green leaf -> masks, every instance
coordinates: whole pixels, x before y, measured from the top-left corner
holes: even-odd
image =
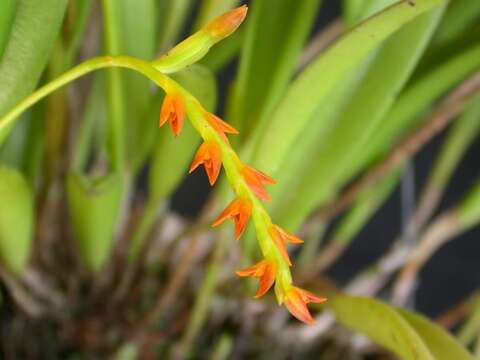
[[[254,0],[251,4],[247,21],[238,74],[233,95],[233,104],[228,113],[228,118],[244,138],[256,126],[262,127],[269,121],[266,115],[278,101],[285,91],[289,81],[293,75],[300,52],[309,32],[320,4],[319,0],[292,1],[288,0]]]
[[[337,321],[354,330],[366,335],[378,344],[390,350],[404,360],[434,360],[433,356],[424,342],[421,337],[397,311],[391,307],[379,301],[369,298],[341,295],[331,297],[327,304],[335,314]]]
[[[10,36],[0,63],[0,82],[2,86],[0,93],[0,116],[4,114],[19,101],[29,94],[35,87],[46,64],[55,39],[59,31],[66,7],[67,0],[18,0],[16,15],[11,29]],[[0,144],[3,140],[9,131],[3,131],[0,135]]]
[[[12,272],[20,275],[25,268],[30,254],[33,240],[34,208],[33,196],[29,186],[21,173],[13,169],[0,165],[0,257],[3,264]]]
[[[368,148],[370,137],[377,136],[377,129],[408,79],[424,50],[442,14],[442,7],[424,14],[405,26],[391,37],[384,45],[373,60],[361,84],[340,115],[328,129],[315,136],[311,135],[305,139],[310,139],[310,148],[304,153],[297,169],[290,170],[291,180],[285,183],[289,187],[288,191],[280,189],[280,193],[296,194],[291,197],[278,197],[273,205],[275,214],[281,221],[294,229],[314,206],[329,199],[341,184],[338,180],[344,173],[355,166],[356,155]],[[313,167],[311,161],[312,157],[321,160]],[[292,164],[289,155],[283,164]],[[304,130],[315,128],[319,126],[311,124]],[[320,117],[313,119],[314,123],[324,119]]]
[[[450,5],[435,37],[435,43],[446,43],[462,36],[464,31],[476,23],[478,23],[480,16],[480,1],[462,0],[454,0]]]
[[[73,227],[75,236],[82,258],[89,269],[93,271],[97,271],[104,265],[110,254],[116,226],[119,216],[124,185],[121,174],[112,174],[96,180],[91,180],[75,172],[70,172],[67,177],[66,188],[69,208],[69,212]]]
[[[161,7],[160,12],[163,15],[159,23],[161,27],[158,42],[162,51],[166,50],[170,47],[177,41],[185,21],[192,7],[192,0],[165,0],[159,3]]]
[[[425,12],[445,3],[441,0],[417,0],[414,6],[405,1],[398,3],[359,25],[344,36],[327,50],[302,73],[291,86],[270,120],[254,152],[255,165],[268,173],[273,173],[280,167],[282,160],[293,147],[298,136],[302,132],[319,109],[329,107],[325,101],[330,93],[340,81],[344,81],[351,71],[361,64],[386,38],[407,23]]]
[[[10,35],[11,30],[13,22],[15,17],[16,9],[18,2],[17,0],[3,0],[0,4],[0,59],[1,59],[7,42]]]
[[[456,339],[443,329],[423,316],[403,309],[396,309],[400,314],[419,335],[430,350],[433,356],[437,360],[473,360],[473,356],[466,351],[465,349]]]

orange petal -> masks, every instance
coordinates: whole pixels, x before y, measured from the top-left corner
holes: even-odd
[[[284,301],[287,308],[291,314],[299,320],[308,324],[313,324],[314,320],[311,315],[306,305],[311,302],[316,303],[322,303],[326,301],[326,298],[319,297],[306,290],[294,286],[293,285],[289,291],[288,291]]]
[[[284,259],[288,264],[290,266],[292,265],[291,261],[289,257],[288,252],[286,248],[286,243],[284,239],[278,231],[275,225],[272,225],[269,230],[271,238]]]
[[[276,230],[284,240],[290,243],[295,244],[300,244],[304,243],[304,241],[296,236],[288,232],[280,227],[276,225],[274,225],[274,226]]]
[[[208,32],[213,36],[218,39],[222,39],[228,36],[234,32],[240,25],[244,20],[246,16],[248,8],[245,4],[241,6],[221,15],[212,21],[204,27],[204,30]]]
[[[221,154],[220,150],[217,145],[213,142],[206,142],[201,145],[196,154],[190,168],[189,173],[193,172],[197,167],[203,164],[209,180],[210,185],[214,185],[217,179],[221,169]]]
[[[269,195],[264,188],[263,184],[273,184],[274,180],[262,173],[252,167],[245,165],[243,168],[242,173],[246,182],[250,188],[255,194],[259,199],[266,201],[270,201],[271,199]]]
[[[264,260],[250,267],[236,272],[237,275],[243,277],[248,276],[252,276],[260,279],[259,286],[254,298],[258,298],[264,295],[272,286],[275,281],[276,271],[276,266],[274,262],[268,260]]]
[[[239,134],[238,130],[237,130],[229,124],[217,116],[211,113],[208,113],[208,119],[210,124],[219,132],[227,133],[232,134]]]
[[[214,227],[219,225],[225,221],[226,219],[233,218],[235,225],[235,236],[238,241],[245,229],[249,219],[251,212],[252,205],[249,201],[241,199],[236,199],[229,204],[222,212],[212,225]]]
[[[185,116],[185,108],[181,99],[179,96],[167,94],[163,102],[160,114],[160,126],[162,126],[168,121],[171,128],[175,136],[178,136],[182,130]]]
[[[290,295],[284,302],[288,310],[294,317],[303,322],[310,325],[314,324],[315,322],[310,313],[305,303],[298,294],[295,293],[295,295]]]

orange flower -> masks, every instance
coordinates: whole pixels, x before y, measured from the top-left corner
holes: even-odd
[[[303,240],[288,232],[276,225],[271,225],[269,231],[273,241],[277,247],[284,258],[290,266],[292,265],[286,248],[286,244],[289,243],[295,244],[299,244],[303,243]]]
[[[210,33],[214,37],[218,39],[222,39],[228,36],[234,32],[240,25],[244,20],[246,16],[248,8],[245,4],[241,6],[221,15],[209,23],[204,27],[204,30]]]
[[[255,295],[255,298],[258,298],[262,296],[270,289],[273,284],[275,280],[276,270],[276,264],[273,262],[268,260],[264,260],[248,268],[241,270],[237,271],[236,274],[241,277],[251,276],[259,278],[259,287]]]
[[[242,170],[242,173],[246,182],[252,191],[262,200],[266,201],[270,201],[271,199],[269,195],[266,191],[264,187],[265,184],[272,184],[270,185],[276,184],[276,181],[267,175],[262,172],[257,170],[251,166],[245,165]]]
[[[239,132],[233,127],[215,115],[211,113],[207,113],[207,119],[210,124],[227,143],[228,143],[228,139],[225,133],[232,134],[239,134]]]
[[[160,114],[160,127],[164,125],[168,121],[171,128],[175,136],[179,135],[182,129],[185,116],[185,107],[180,96],[167,94],[163,102]]]
[[[322,303],[328,300],[322,297],[319,297],[306,290],[293,286],[287,291],[284,301],[285,305],[289,311],[293,316],[299,320],[308,324],[314,324],[314,320],[311,315],[307,307],[307,303]]]
[[[200,147],[197,152],[193,161],[190,168],[189,173],[191,173],[199,166],[203,164],[209,180],[209,184],[213,186],[217,179],[221,169],[221,153],[216,143],[212,142],[204,142]]]
[[[239,240],[247,225],[251,213],[252,207],[250,201],[241,199],[236,199],[229,204],[223,211],[215,221],[212,226],[215,227],[219,225],[229,218],[233,219],[235,223],[235,236],[237,240]]]

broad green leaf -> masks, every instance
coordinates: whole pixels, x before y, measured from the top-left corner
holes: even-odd
[[[0,59],[1,59],[7,42],[10,35],[11,30],[13,22],[15,17],[16,9],[18,2],[17,0],[3,0],[0,4]]]
[[[0,166],[0,261],[12,272],[20,275],[25,268],[30,254],[33,240],[34,208],[33,195],[29,186],[22,174],[15,170],[4,166]]]
[[[159,22],[160,27],[159,32],[159,38],[158,42],[161,51],[165,51],[177,42],[179,36],[185,21],[192,7],[192,0],[165,0],[159,3],[160,8],[159,11],[162,16]]]
[[[19,101],[26,96],[34,89],[47,62],[51,48],[58,33],[65,11],[67,0],[19,0],[15,17],[11,28],[10,37],[0,63],[0,82],[2,86],[0,93],[0,116],[4,114]],[[8,129],[0,133],[0,144],[8,133]]]
[[[442,328],[421,315],[402,309],[396,309],[398,312],[420,336],[429,349],[435,360],[473,360],[473,356],[466,351],[464,347],[452,336]]]
[[[296,79],[275,111],[263,133],[263,137],[258,141],[254,156],[256,166],[268,173],[274,173],[280,166],[283,158],[293,148],[298,136],[319,109],[329,106],[325,102],[327,96],[339,82],[344,81],[349,72],[364,61],[386,38],[407,23],[425,12],[445,3],[441,0],[417,0],[414,6],[407,2],[400,2],[366,21],[353,29],[333,45],[315,61]]]
[[[274,211],[283,223],[295,228],[314,206],[329,199],[337,189],[342,172],[354,166],[355,156],[369,146],[368,141],[371,136],[377,136],[376,130],[407,81],[425,48],[442,14],[442,7],[424,14],[405,26],[387,41],[373,60],[361,84],[341,114],[321,137],[313,138],[306,156],[297,163],[301,166],[291,172],[291,180],[284,184],[289,187],[288,193],[296,195],[277,198],[274,204]],[[312,167],[311,158],[317,158],[319,162]],[[292,164],[288,156],[284,164]],[[288,192],[280,189],[281,194]],[[312,122],[319,121],[313,118]]]
[[[99,271],[109,257],[121,206],[121,202],[123,194],[123,182],[122,177],[118,174],[112,174],[99,179],[93,180],[87,178],[74,172],[70,172],[67,177],[66,189],[69,208],[69,213],[74,231],[74,236],[77,243],[82,258],[90,271]]]
[[[480,1],[462,0],[456,0],[451,2],[451,4],[447,10],[445,16],[440,25],[435,37],[435,43],[446,43],[462,36],[464,31],[474,24],[477,23],[480,18]]]
[[[435,358],[421,337],[403,316],[398,313],[395,309],[377,300],[361,297],[342,295],[335,295],[330,298],[327,304],[334,313],[337,320],[344,325],[367,336],[380,345],[388,349],[397,355],[403,360],[434,360]]]
[[[300,52],[309,32],[320,4],[319,0],[292,1],[288,0],[253,0],[251,5],[245,31],[238,73],[233,94],[233,102],[227,117],[245,138],[254,127],[261,127],[268,122],[267,115],[283,94],[293,75]]]
[[[193,157],[194,152],[198,145],[200,138],[190,124],[186,121],[181,136],[174,138],[168,128],[161,129],[156,144],[151,165],[150,174],[150,190],[153,197],[159,201],[170,194],[185,176],[187,168]],[[213,110],[216,103],[216,84],[214,76],[211,71],[204,67],[199,65],[195,65],[174,75],[175,80],[195,95],[206,109]]]

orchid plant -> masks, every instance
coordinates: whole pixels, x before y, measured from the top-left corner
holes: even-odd
[[[472,351],[480,355],[478,296],[474,293],[435,323],[411,308],[420,271],[439,248],[480,223],[480,189],[477,183],[446,211],[439,206],[449,180],[478,133],[480,118],[480,49],[477,41],[480,6],[472,0],[343,0],[340,18],[313,32],[322,0],[253,0],[241,5],[238,0],[94,0],[4,0],[0,6],[0,262],[1,293],[11,310],[0,320],[9,333],[0,348],[6,358],[33,358],[44,355],[131,358],[230,358],[271,357],[270,347],[279,349],[274,358],[312,357],[352,359],[388,351],[404,359],[473,359]],[[336,262],[399,184],[405,185],[411,175],[412,160],[428,141],[448,126],[445,138],[416,207],[406,214],[402,231],[379,261],[354,276],[343,289],[324,273]],[[186,172],[202,181],[201,166],[208,185],[215,186],[193,220],[177,214],[170,206],[176,190],[207,191],[202,185],[182,185]],[[215,76],[227,74],[234,79],[229,89],[218,89]],[[240,282],[231,275],[259,280],[253,301],[250,281]],[[48,335],[48,342],[36,337],[32,322]],[[345,326],[369,337],[345,337]],[[387,290],[389,301],[381,302],[374,297],[381,290]],[[277,304],[287,309],[270,305],[268,292],[273,287]],[[177,43],[187,23],[194,33]],[[219,94],[225,111],[215,111]],[[232,219],[234,230],[221,225]],[[459,324],[459,333],[449,333]]]

